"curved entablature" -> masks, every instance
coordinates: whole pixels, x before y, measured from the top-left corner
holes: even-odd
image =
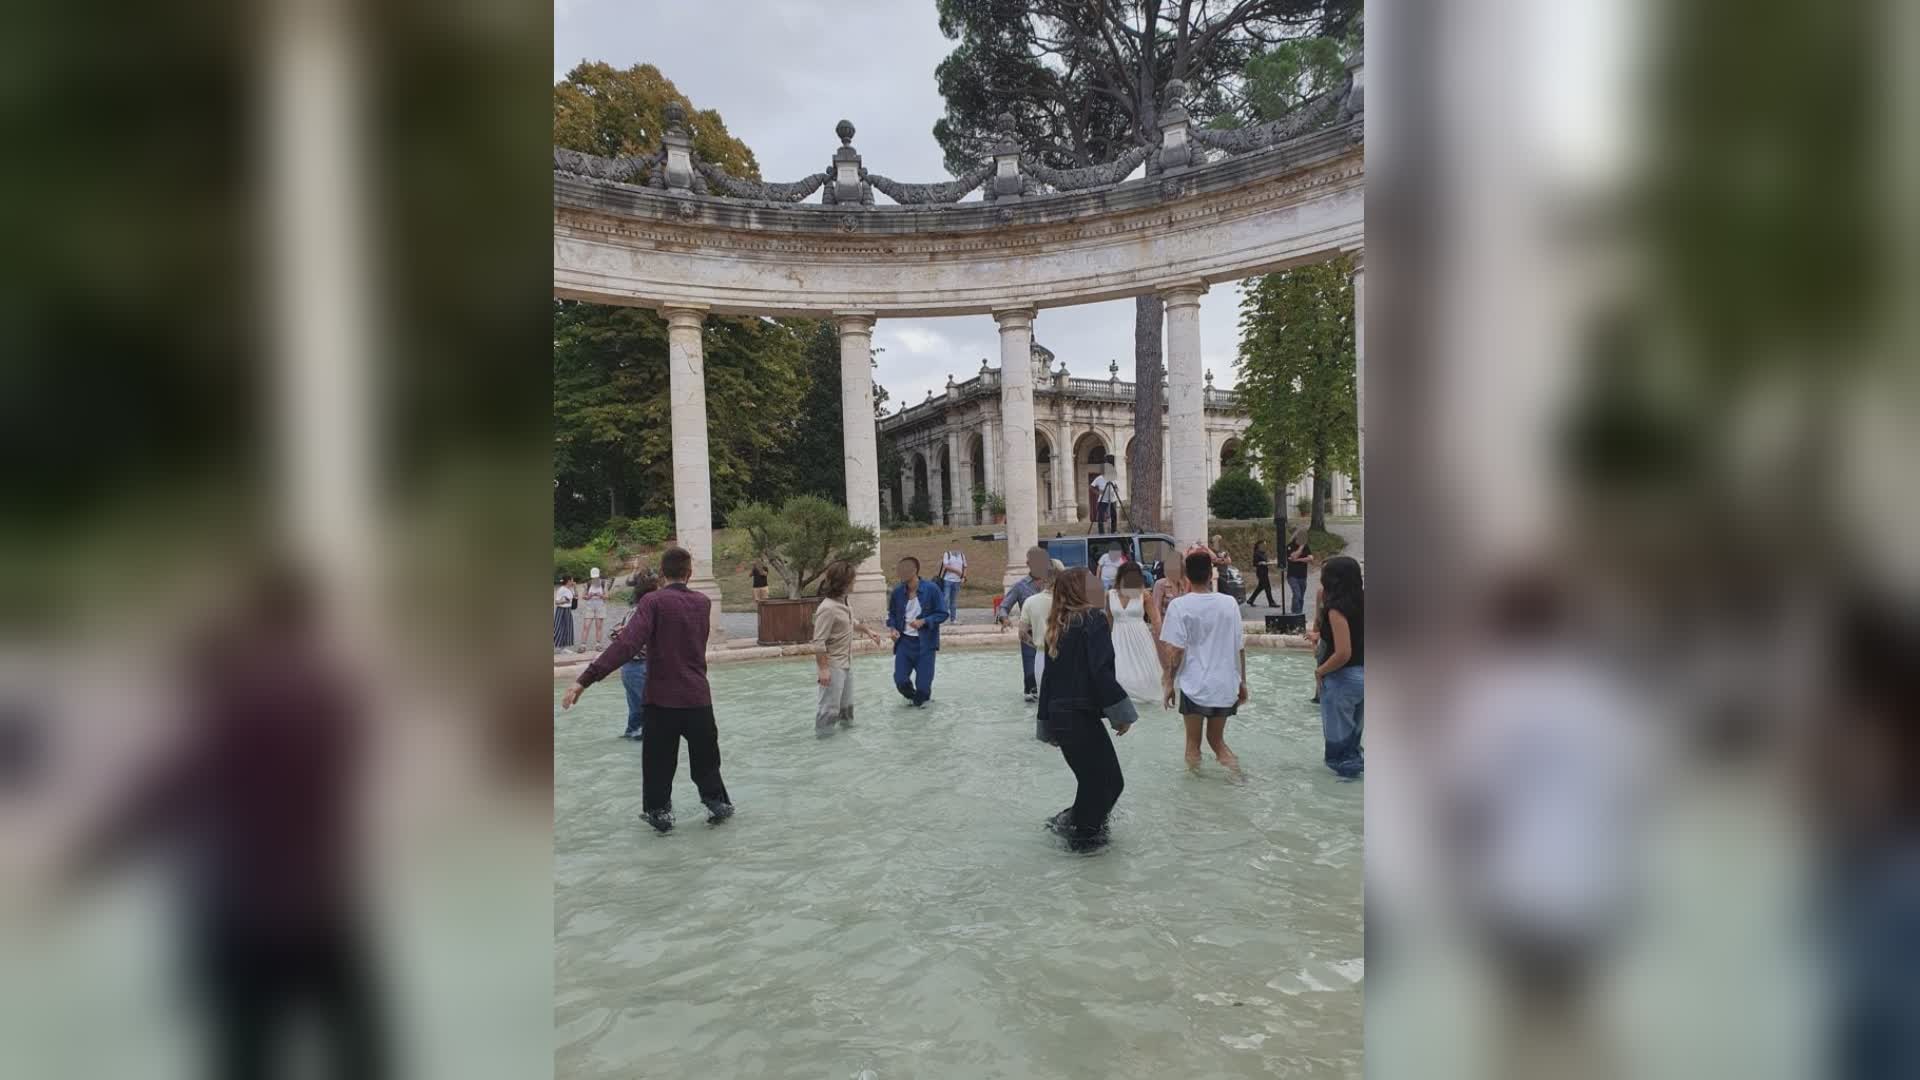
[[[555,293],[566,297],[631,305],[705,308],[717,313],[819,315],[838,310],[863,310],[882,316],[975,314],[1006,306],[1049,307],[1128,297],[1183,283],[1225,281],[1325,258],[1362,245],[1364,228],[1362,120],[1357,116],[1331,127],[1251,152],[1092,190],[998,197],[990,201],[936,205],[798,204],[703,195],[555,171]]]

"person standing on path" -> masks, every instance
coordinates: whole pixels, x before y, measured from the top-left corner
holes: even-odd
[[[644,696],[647,669],[645,654],[643,649],[620,668],[622,682],[628,705],[627,723],[622,737],[635,741],[641,741],[644,724]],[[642,569],[632,576],[629,583],[634,590],[634,603],[636,607],[641,599],[658,588],[658,578],[651,570]],[[631,611],[627,620],[623,620],[613,631],[616,638],[631,618]]]
[[[756,603],[765,602],[768,598],[768,569],[764,562],[756,560],[751,564],[750,579],[753,597]]]
[[[1112,724],[1115,736],[1123,736],[1136,720],[1135,708],[1116,678],[1114,649],[1107,614],[1094,605],[1093,575],[1083,568],[1074,568],[1056,578],[1044,639],[1049,671],[1043,683],[1036,724],[1038,738],[1060,749],[1078,782],[1075,802],[1048,821],[1049,828],[1065,838],[1072,851],[1089,851],[1108,842],[1108,817],[1125,785],[1112,740],[1101,723],[1103,716]]]
[[[602,576],[601,569],[597,566],[590,568],[590,574],[582,593],[582,629],[579,642],[582,646],[602,647],[606,643],[605,628],[606,603],[609,592],[609,581]]]
[[[1311,563],[1311,556],[1307,526],[1303,525],[1296,532],[1288,548],[1286,559],[1286,572],[1291,601],[1291,614],[1303,614],[1307,579]]]
[[[847,561],[835,561],[825,570],[819,592],[822,599],[814,615],[812,641],[816,649],[817,681],[820,690],[816,711],[816,737],[824,738],[834,733],[836,724],[845,727],[852,726],[854,709],[851,658],[853,639],[856,630],[876,644],[883,644],[883,639],[855,617],[845,599],[856,576],[856,568]]]
[[[1090,483],[1090,497],[1093,508],[1094,528],[1097,532],[1103,528],[1109,531],[1118,531],[1117,514],[1120,494],[1118,484],[1103,473],[1094,476]]]
[[[554,616],[552,634],[553,646],[556,653],[574,646],[573,610],[577,601],[572,576],[563,574],[558,578],[554,594]]]
[[[1003,633],[1007,627],[1010,619],[1016,618],[1023,604],[1045,588],[1051,576],[1051,564],[1045,547],[1034,546],[1025,554],[1029,574],[1011,586],[1003,597],[997,619]],[[1038,688],[1035,672],[1036,650],[1028,638],[1023,623],[1020,635],[1024,699],[1028,704],[1037,702]]]
[[[932,582],[921,579],[918,559],[908,556],[898,561],[897,572],[900,581],[890,595],[887,625],[892,631],[895,662],[894,678],[897,690],[915,707],[923,707],[929,699],[935,671],[935,660],[939,645],[939,625],[947,620],[943,590]]]
[[[1364,727],[1364,671],[1365,649],[1363,580],[1358,562],[1348,556],[1336,556],[1323,564],[1321,582],[1323,605],[1318,627],[1320,640],[1332,642],[1330,655],[1314,669],[1319,681],[1326,766],[1345,779],[1358,779],[1365,769],[1362,742]]]
[[[1280,606],[1273,593],[1270,577],[1270,560],[1264,544],[1264,540],[1257,540],[1254,546],[1252,558],[1256,577],[1256,589],[1245,599],[1248,605],[1253,606],[1254,602],[1263,592],[1267,595],[1269,608]]]
[[[1184,570],[1189,586],[1188,593],[1173,600],[1164,615],[1161,642],[1169,660],[1163,674],[1164,704],[1170,708],[1177,707],[1186,724],[1186,763],[1191,770],[1200,765],[1202,732],[1218,761],[1236,777],[1242,776],[1237,758],[1224,741],[1225,722],[1249,699],[1245,675],[1244,631],[1238,605],[1231,597],[1215,591],[1211,583],[1214,559],[1203,549],[1186,556]]]
[[[966,578],[967,560],[964,551],[954,548],[943,553],[942,560],[941,585],[949,620],[956,623],[958,618],[960,589]]]
[[[1114,586],[1115,579],[1121,567],[1128,562],[1126,553],[1121,547],[1113,547],[1102,554],[1097,563],[1100,582],[1103,590],[1110,591]]]
[[[704,594],[688,589],[694,563],[690,552],[675,546],[662,555],[660,574],[667,584],[642,598],[621,633],[579,676],[562,697],[561,709],[570,709],[585,690],[643,651],[649,656],[642,755],[642,819],[662,834],[671,830],[674,822],[671,800],[673,778],[678,769],[680,740],[686,739],[691,776],[708,811],[708,824],[719,824],[735,812],[720,775],[721,760],[704,653],[710,629],[712,601]]]

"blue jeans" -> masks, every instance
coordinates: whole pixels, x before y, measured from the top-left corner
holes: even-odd
[[[1290,609],[1293,614],[1303,614],[1304,599],[1307,581],[1305,576],[1296,577],[1289,575],[1287,581],[1290,592],[1291,605]]]
[[[634,737],[639,735],[643,728],[642,710],[647,671],[645,659],[634,659],[621,667],[621,678],[626,696],[628,712],[625,736]]]
[[[1035,661],[1036,651],[1033,646],[1024,643],[1020,645],[1023,673],[1023,692],[1028,694],[1037,693],[1037,685],[1035,675]]]
[[[941,580],[941,585],[948,614],[948,621],[957,623],[958,601],[961,583],[957,581]]]
[[[936,651],[926,645],[919,637],[902,635],[894,646],[894,680],[901,695],[918,704],[928,701],[933,680]]]
[[[1323,676],[1320,697],[1326,765],[1344,778],[1352,779],[1361,775],[1364,769],[1362,742],[1364,726],[1364,665],[1349,665]]]

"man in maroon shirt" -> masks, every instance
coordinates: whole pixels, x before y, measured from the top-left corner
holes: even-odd
[[[708,824],[717,824],[735,813],[719,773],[721,761],[705,658],[711,615],[710,598],[687,587],[692,571],[692,554],[676,546],[662,555],[661,576],[668,584],[642,597],[625,627],[564,693],[561,704],[563,711],[577,702],[583,690],[616,670],[644,649],[648,658],[642,741],[642,818],[663,834],[672,828],[671,790],[679,759],[679,739],[686,738],[691,776],[709,813]]]

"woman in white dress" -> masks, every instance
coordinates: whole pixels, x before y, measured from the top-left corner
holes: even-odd
[[[1144,577],[1137,563],[1130,561],[1120,567],[1113,588],[1107,592],[1106,601],[1111,618],[1117,680],[1131,698],[1163,707],[1162,699],[1162,673],[1159,651],[1149,626],[1147,609],[1155,600],[1145,587]]]

